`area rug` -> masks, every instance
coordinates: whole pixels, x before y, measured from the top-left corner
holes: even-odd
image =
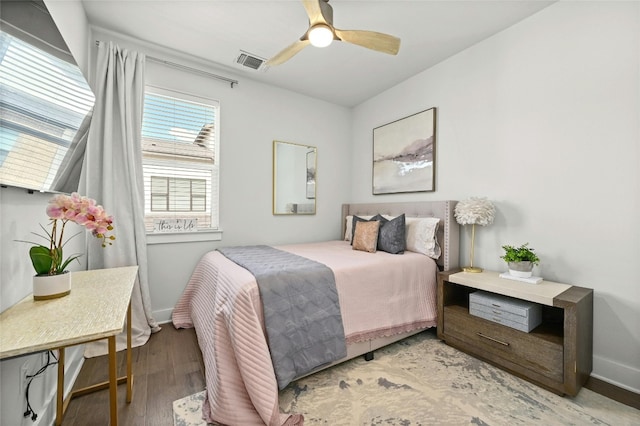
[[[561,397],[450,347],[438,340],[434,331],[429,330],[376,351],[374,360],[368,363],[360,357],[294,382],[279,393],[281,411],[305,414],[305,425],[520,425],[640,425],[640,411],[583,388],[575,398]],[[175,426],[206,426],[200,415],[205,392],[201,392],[173,402]]]

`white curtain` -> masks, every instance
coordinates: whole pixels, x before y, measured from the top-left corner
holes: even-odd
[[[95,199],[114,219],[114,234],[116,238],[112,246],[103,247],[91,236],[87,246],[88,269],[95,269],[139,265],[139,271],[132,295],[132,330],[133,346],[144,345],[152,332],[160,331],[160,327],[152,317],[148,281],[146,235],[144,225],[144,194],[141,143],[141,129],[144,93],[145,55],[121,48],[111,43],[101,42],[98,47],[95,86],[96,101],[80,179],[79,193]],[[92,357],[108,353],[105,340],[86,345],[85,356]],[[127,333],[121,333],[117,338],[117,350],[125,349]]]

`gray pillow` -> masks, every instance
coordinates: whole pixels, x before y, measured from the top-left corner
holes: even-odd
[[[393,254],[403,254],[406,248],[405,229],[405,213],[399,216],[389,220],[379,214],[370,219],[380,221],[380,226],[378,236],[377,250],[384,251]]]

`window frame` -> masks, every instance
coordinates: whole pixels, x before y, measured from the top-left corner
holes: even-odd
[[[199,228],[197,232],[159,233],[147,230],[147,244],[153,244],[172,243],[190,241],[218,241],[222,239],[222,230],[219,223],[220,211],[219,201],[220,185],[220,112],[221,108],[219,100],[170,88],[162,87],[152,84],[145,84],[145,98],[148,93],[164,96],[211,106],[215,108],[214,121],[215,125],[214,132],[213,161],[211,165],[205,163],[189,165],[189,168],[211,171],[211,188],[205,194],[206,200],[205,211],[209,203],[212,226],[208,228]],[[142,134],[141,137],[141,144],[143,168],[147,165],[154,166],[167,167],[170,161],[145,158],[145,152],[142,148]],[[147,217],[146,200],[147,192],[145,188],[145,218]],[[173,177],[155,173],[154,176]],[[149,208],[151,205],[151,200],[149,200]],[[151,194],[151,187],[148,192]]]

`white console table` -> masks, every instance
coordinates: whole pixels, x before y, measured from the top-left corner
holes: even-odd
[[[137,266],[75,272],[72,273],[71,293],[63,298],[35,301],[30,295],[0,315],[0,360],[42,351],[55,349],[59,350],[56,417],[55,425],[61,425],[64,412],[71,398],[98,390],[110,388],[110,417],[112,426],[118,426],[117,407],[117,385],[127,382],[126,401],[131,403],[133,386],[131,354],[131,311],[130,300],[138,269]],[[68,397],[64,400],[64,363],[65,347],[108,338],[109,381],[72,392]],[[116,349],[116,335],[123,330],[126,322],[127,328],[127,368],[126,377],[117,378]]]

